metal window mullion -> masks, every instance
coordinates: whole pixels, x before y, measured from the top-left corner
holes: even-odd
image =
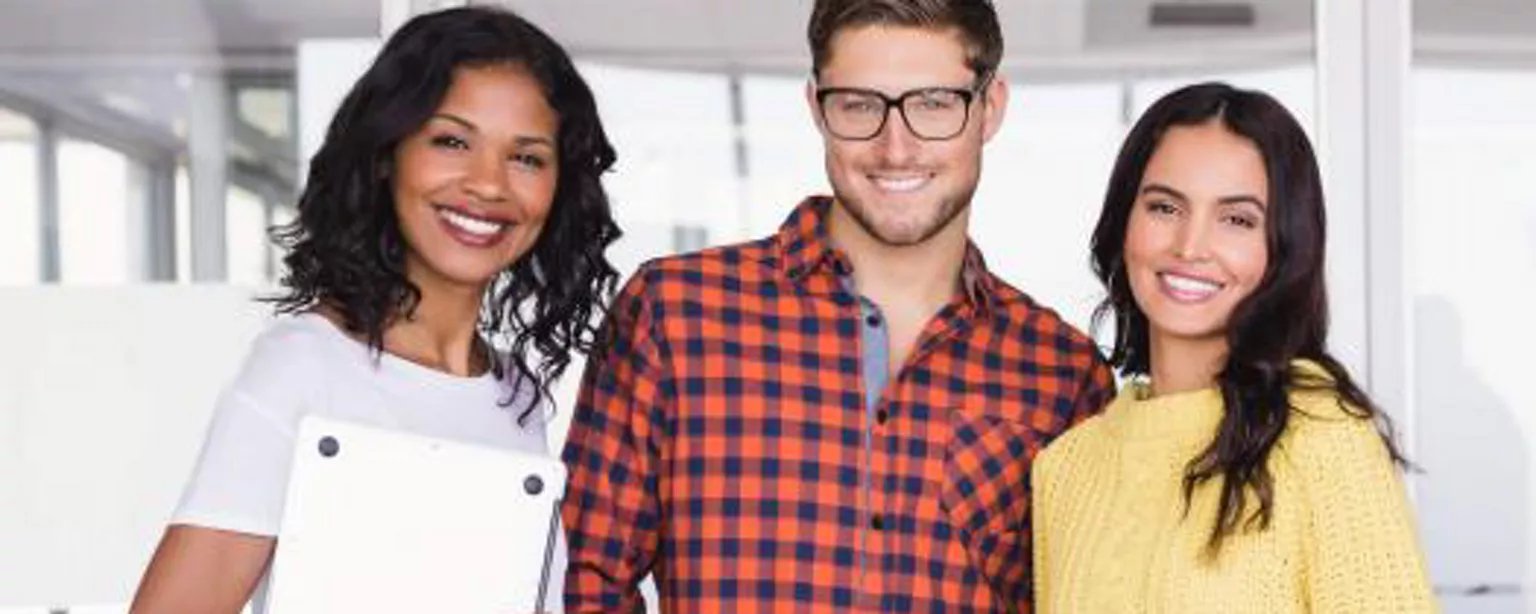
[[[59,136],[55,123],[51,117],[33,117],[37,127],[38,183],[39,229],[40,234],[39,249],[39,281],[43,283],[56,283],[62,280],[62,269],[60,221],[58,144]]]
[[[176,238],[175,183],[176,161],[174,157],[162,157],[145,161],[147,207],[145,207],[147,239],[145,247],[147,267],[146,274],[148,280],[163,282],[176,280],[177,258],[186,256],[177,253]]]
[[[226,202],[229,164],[227,100],[230,96],[223,73],[208,72],[195,75],[192,87],[187,149],[191,204],[189,212],[192,243],[192,281],[202,283],[221,283],[227,280]]]
[[[1412,28],[1410,0],[1319,0],[1317,4],[1319,121],[1320,149],[1328,194],[1330,306],[1334,325],[1329,348],[1365,381],[1373,400],[1396,419],[1404,451],[1412,458],[1417,435],[1415,422],[1412,309],[1407,282],[1409,254],[1406,243],[1408,209],[1403,205],[1407,162],[1404,141]]]
[[[751,174],[751,145],[748,135],[748,121],[744,88],[744,75],[737,70],[728,76],[728,90],[734,163],[734,185],[736,189],[737,205],[736,209],[737,217],[735,230],[743,236],[751,232],[750,190]]]

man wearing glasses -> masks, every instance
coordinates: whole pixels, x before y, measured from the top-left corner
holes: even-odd
[[[1003,121],[1008,88],[996,72],[1003,48],[997,18],[989,0],[816,0],[808,31],[815,72],[806,94],[824,139],[826,168],[835,197],[812,197],[798,206],[777,234],[758,241],[648,262],[627,284],[609,314],[602,345],[589,365],[563,457],[572,473],[563,512],[571,547],[565,599],[569,612],[631,612],[639,605],[638,581],[654,572],[664,612],[1002,612],[1030,610],[1028,462],[1048,441],[1107,401],[1112,379],[1089,339],[990,273],[967,235],[970,202],[979,178],[982,149]]]

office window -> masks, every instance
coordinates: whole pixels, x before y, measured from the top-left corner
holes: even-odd
[[[175,279],[182,281],[192,280],[192,260],[194,255],[192,247],[190,179],[187,165],[182,163],[177,165],[173,181],[174,205],[174,235],[176,259],[175,268]]]
[[[585,63],[579,67],[594,91],[604,126],[619,155],[613,174],[604,178],[616,217],[626,233],[610,256],[625,274],[645,259],[674,252],[674,226],[704,227],[710,243],[738,240],[742,235],[740,192],[735,173],[729,82],[725,76],[630,68]]]
[[[134,178],[136,164],[122,152],[91,141],[66,138],[60,141],[58,148],[59,230],[59,249],[61,281],[70,284],[106,284],[136,281],[140,272],[136,265],[141,264],[132,252],[130,233],[141,229],[143,188]]]
[[[226,200],[227,255],[228,259],[228,279],[230,283],[245,285],[261,285],[267,283],[269,278],[269,259],[266,236],[266,229],[268,225],[266,206],[260,196],[242,187],[232,185],[228,190]]]
[[[1133,92],[1134,115],[1132,121],[1161,96],[1183,86],[1204,81],[1222,81],[1239,88],[1260,90],[1275,98],[1291,112],[1316,144],[1316,69],[1312,63],[1257,70],[1208,73],[1174,78],[1153,78],[1136,81]]]
[[[773,233],[800,200],[812,194],[829,194],[830,190],[824,168],[823,145],[810,107],[805,96],[808,76],[749,75],[743,78],[742,85],[745,126],[744,135],[747,146],[746,217],[750,236],[761,236]]]
[[[38,128],[31,118],[0,106],[0,285],[36,283],[40,276],[40,223],[38,151]]]
[[[1102,298],[1102,289],[1088,267],[1088,242],[1101,207],[1102,198],[1123,131],[1120,84],[1112,82],[1091,82],[1072,84],[1022,84],[1011,87],[1009,111],[1001,128],[985,149],[982,179],[977,191],[971,219],[971,235],[985,253],[990,268],[1001,277],[1060,312],[1071,323],[1087,331],[1093,306]]]

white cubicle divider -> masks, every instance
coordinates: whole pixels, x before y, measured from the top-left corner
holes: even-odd
[[[0,471],[0,608],[67,608],[78,605],[127,603],[191,469],[216,397],[233,374],[271,309],[253,301],[257,290],[214,285],[135,285],[104,287],[0,287]]]

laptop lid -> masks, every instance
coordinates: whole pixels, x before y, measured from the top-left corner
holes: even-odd
[[[311,416],[302,421],[270,581],[266,611],[272,614],[333,614],[339,612],[439,612],[530,613],[546,611],[551,575],[562,571],[549,569],[558,529],[558,502],[565,490],[565,467],[555,459]]]

